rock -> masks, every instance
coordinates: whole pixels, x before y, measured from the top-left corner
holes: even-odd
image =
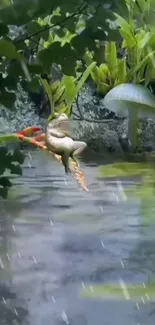
[[[46,119],[45,118],[41,118],[35,113],[35,109],[33,104],[29,101],[29,98],[26,92],[22,89],[20,85],[18,85],[18,90],[16,94],[17,97],[14,106],[13,110],[4,108],[6,107],[1,106],[0,109],[0,134],[5,134],[9,133],[16,132],[30,126],[38,125],[43,127],[46,123]]]
[[[116,121],[115,120],[108,124],[109,123],[96,123],[92,122],[92,123],[84,121],[76,121],[72,120],[72,132],[74,139],[87,141],[88,148],[89,147],[95,151],[98,152],[105,150],[106,151],[114,151],[118,150],[120,151],[121,149],[118,136],[116,131],[118,122]]]
[[[71,123],[72,135],[74,139],[86,141],[88,146],[96,152],[111,151],[117,152],[119,151],[128,152],[128,138],[123,136],[128,134],[128,118],[120,119],[118,115],[110,112],[103,107],[103,96],[98,96],[95,92],[95,87],[89,82],[81,91],[78,98],[78,106],[75,102],[73,106],[73,114],[71,118]],[[13,111],[1,107],[0,114],[0,133],[5,134],[15,132],[28,126],[32,126],[36,125],[40,126],[44,129],[47,122],[47,118],[43,118],[38,116],[35,109],[34,104],[30,102],[28,94],[18,85],[17,99],[15,103]],[[147,120],[139,121],[138,130],[138,142],[137,151],[139,152],[155,150],[155,121],[148,119]],[[85,120],[81,120],[77,119],[81,114]],[[95,122],[99,120],[99,123]],[[94,122],[89,122],[93,120]]]

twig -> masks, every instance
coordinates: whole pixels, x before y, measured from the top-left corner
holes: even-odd
[[[113,119],[107,119],[109,118],[105,119],[93,119],[85,118],[83,114],[78,101],[79,97],[79,92],[78,94],[75,101],[76,103],[79,114],[79,117],[78,114],[74,113],[73,114],[77,117],[79,118],[77,119],[73,119],[76,120],[81,120],[92,123],[105,123],[114,121],[118,121]],[[124,117],[120,117],[119,120],[123,120],[125,119]]]
[[[76,103],[77,108],[81,119],[84,119],[83,114],[78,101],[79,97],[79,93],[78,93],[75,101]]]
[[[104,123],[113,122],[117,122],[121,120],[123,120],[126,118],[122,117],[117,120],[113,119],[107,119],[109,118],[105,119],[99,119],[95,120],[86,118],[85,117],[81,119],[79,118],[73,118],[73,120],[81,121],[85,121],[91,123]],[[74,115],[77,113],[73,113]]]
[[[31,39],[31,38],[36,36],[43,32],[47,31],[48,30],[57,26],[59,26],[59,24],[61,24],[67,21],[72,18],[77,14],[82,12],[82,11],[88,7],[88,4],[83,4],[81,5],[80,5],[78,9],[73,13],[67,17],[66,17],[62,20],[54,24],[49,26],[45,26],[44,28],[39,30],[40,31],[37,31],[30,35],[28,35],[24,38],[20,40],[18,40],[15,42],[13,43],[15,44]],[[83,5],[83,9],[82,7]]]
[[[72,115],[76,116],[78,120],[79,119],[80,121],[80,117],[77,113],[73,112],[72,111]]]

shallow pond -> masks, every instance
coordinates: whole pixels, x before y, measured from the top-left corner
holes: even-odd
[[[127,197],[124,190],[134,185],[140,181],[136,179],[126,179],[120,183],[116,180],[99,178],[98,169],[99,163],[88,159],[87,163],[81,162],[81,166],[85,174],[90,191],[86,193],[81,190],[73,179],[65,177],[63,168],[46,154],[36,151],[31,151],[31,158],[25,161],[23,176],[14,179],[16,187],[10,191],[8,201],[0,201],[0,310],[1,324],[58,325],[62,324],[83,325],[114,325],[147,325],[154,324],[154,316],[155,312],[154,299],[150,300],[147,288],[149,281],[154,281],[155,265],[155,251],[154,226],[143,225],[141,215],[141,200],[133,196]],[[113,295],[93,296],[93,285],[116,283],[121,286],[123,294],[121,298]],[[139,285],[146,289],[143,296],[132,299],[127,294],[127,284]],[[85,291],[91,293],[85,295]]]

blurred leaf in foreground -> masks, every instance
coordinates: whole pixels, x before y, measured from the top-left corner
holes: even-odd
[[[99,175],[103,177],[124,177],[141,176],[145,174],[149,169],[150,168],[148,163],[124,162],[122,163],[118,163],[103,165],[99,167]]]
[[[90,286],[85,288],[80,291],[80,296],[84,298],[99,299],[109,299],[114,300],[118,299],[119,300],[121,299],[141,301],[143,296],[144,301],[145,300],[149,300],[155,301],[155,283],[147,284],[145,288],[143,284],[136,284],[130,285],[132,284],[127,284],[125,285],[122,280],[122,285],[118,284],[117,284],[95,285],[90,287]]]

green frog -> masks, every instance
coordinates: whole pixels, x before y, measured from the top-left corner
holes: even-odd
[[[67,115],[64,113],[60,114],[56,113],[53,119],[49,122],[46,128],[46,144],[49,150],[50,150],[56,154],[61,155],[66,174],[70,173],[69,161],[69,157],[71,157],[78,164],[76,156],[80,154],[86,147],[88,145],[84,142],[80,141],[74,141],[71,136],[69,131],[70,127],[70,121]]]

